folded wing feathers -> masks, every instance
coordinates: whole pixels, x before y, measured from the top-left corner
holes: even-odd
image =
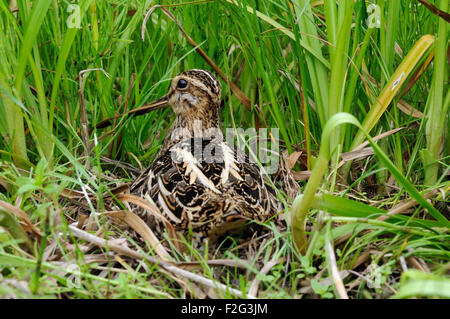
[[[221,174],[221,183],[224,184],[228,181],[229,175],[230,173],[237,179],[242,181],[243,180],[241,176],[239,174],[239,168],[236,166],[233,152],[230,148],[226,143],[221,143],[221,145],[223,152],[224,168]]]
[[[161,193],[158,193],[158,201],[163,210],[163,211],[167,216],[170,219],[176,223],[181,223],[181,220],[175,216],[172,212],[167,206],[163,197],[162,197]]]
[[[207,178],[199,168],[198,166],[202,167],[201,166],[191,152],[190,152],[183,148],[175,148],[174,150],[176,153],[182,160],[185,164],[186,169],[185,174],[186,175],[190,174],[190,184],[192,184],[198,179],[200,183],[207,187],[217,194],[221,194],[221,192],[215,187],[213,182]]]
[[[158,183],[159,191],[165,196],[170,196],[171,194],[165,187],[162,182],[161,177],[158,177]]]

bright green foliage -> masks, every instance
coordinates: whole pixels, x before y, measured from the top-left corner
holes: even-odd
[[[274,234],[252,255],[246,270],[222,267],[219,278],[207,261],[218,256],[218,251],[175,253],[177,261],[200,261],[199,273],[208,278],[217,279],[247,295],[256,277],[260,282],[259,296],[270,298],[314,294],[323,298],[338,297],[337,284],[331,279],[333,258],[327,249],[334,248],[339,271],[349,270],[368,252],[370,267],[380,267],[382,287],[371,288],[365,281],[350,274],[343,280],[350,296],[359,298],[392,296],[399,297],[449,297],[438,290],[448,287],[449,235],[448,208],[449,185],[448,92],[448,23],[435,16],[417,1],[311,0],[263,0],[177,1],[157,1],[173,14],[185,31],[251,101],[250,109],[245,108],[222,79],[224,106],[221,115],[222,128],[257,127],[279,128],[282,143],[289,152],[302,151],[302,161],[296,162],[295,171],[313,169],[308,183],[300,182],[304,192],[284,211],[290,224],[282,231],[267,223]],[[142,262],[134,269],[125,263],[119,264],[128,271],[104,277],[92,274],[100,269],[98,263],[91,263],[73,238],[68,249],[67,203],[61,196],[65,188],[94,193],[95,201],[88,201],[86,209],[100,213],[105,210],[103,196],[116,184],[106,177],[113,173],[127,183],[131,178],[127,170],[104,162],[105,157],[135,166],[146,166],[153,160],[175,116],[169,108],[142,116],[117,118],[109,129],[96,129],[95,125],[105,119],[141,106],[165,94],[172,77],[181,71],[193,68],[212,69],[183,36],[177,24],[156,7],[143,28],[144,17],[156,1],[83,0],[76,2],[53,0],[0,1],[0,201],[23,211],[44,237],[29,244],[22,230],[26,223],[3,206],[0,217],[0,296],[11,294],[20,297],[53,297],[67,293],[76,298],[186,297],[186,292],[156,266]],[[420,260],[428,265],[431,274],[404,272],[401,281],[391,282],[395,271],[404,271],[399,262],[401,257]],[[341,153],[351,151],[367,139],[375,154],[340,166]],[[45,259],[56,246],[78,268],[70,270]],[[2,277],[28,282],[30,291],[24,292],[3,284]],[[417,201],[392,218],[382,218],[401,201]],[[225,255],[229,259],[242,259],[242,252],[233,238]],[[267,274],[258,276],[261,266],[255,262],[258,258],[267,263],[277,261]],[[430,0],[435,6],[448,13],[448,0]],[[397,128],[405,128],[376,142],[374,137]],[[106,220],[95,215],[95,223],[106,228]],[[129,238],[130,247],[149,255]],[[80,279],[80,285],[71,285],[70,274]],[[219,297],[231,297],[230,293],[220,292]],[[83,136],[82,124],[90,131]],[[362,280],[358,286],[350,285],[357,280]]]

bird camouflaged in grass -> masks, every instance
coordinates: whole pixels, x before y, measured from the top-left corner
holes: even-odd
[[[146,214],[145,220],[160,239],[168,223],[176,231],[186,235],[191,234],[195,247],[201,247],[206,238],[213,242],[223,236],[243,229],[249,221],[263,222],[279,213],[282,207],[273,188],[266,184],[265,178],[259,166],[250,162],[248,157],[239,150],[232,147],[224,141],[222,132],[219,126],[219,113],[221,98],[221,84],[213,74],[205,70],[193,69],[177,75],[172,81],[167,94],[150,105],[154,109],[170,105],[176,114],[176,118],[167,135],[155,159],[151,164],[131,186],[131,192],[147,199],[150,197],[160,210],[161,216]],[[138,213],[141,217],[145,212],[141,209]]]

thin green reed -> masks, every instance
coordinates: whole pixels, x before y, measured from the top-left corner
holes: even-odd
[[[323,58],[322,48],[324,44],[320,39],[318,34],[317,25],[312,10],[311,5],[309,0],[298,0],[293,1],[297,22],[302,33],[301,36],[302,41],[316,53],[314,55],[307,52],[305,57],[313,90],[314,99],[322,128],[329,118],[328,105],[328,94],[329,90],[328,71],[325,65],[318,60],[316,56]]]
[[[347,73],[349,60],[348,58],[349,54],[348,50],[351,36],[351,27],[353,20],[353,11],[354,1],[350,0],[343,1],[340,1],[338,10],[340,16],[343,15],[344,19],[337,19],[341,21],[341,25],[327,25],[328,30],[333,29],[337,29],[338,38],[334,50],[334,54],[331,58],[331,71],[329,91],[328,113],[330,117],[338,113],[343,111],[344,98],[347,81]],[[336,134],[331,136],[330,151],[331,152],[336,148],[341,141],[341,133],[344,129],[342,128],[337,130]],[[329,1],[334,2],[333,0],[326,0],[325,2]]]
[[[441,146],[443,139],[445,127],[445,122],[447,121],[449,106],[448,73],[447,53],[448,47],[448,23],[441,18],[434,18],[439,20],[437,36],[435,46],[435,55],[433,80],[429,98],[427,117],[428,121],[426,124],[426,149],[421,151],[421,156],[425,169],[425,185],[434,185],[438,179],[440,152]],[[439,0],[439,8],[445,12],[449,10],[449,0]],[[447,135],[447,145],[449,140]]]
[[[387,3],[385,41],[382,45],[382,58],[385,63],[389,77],[393,74],[395,67],[394,55],[395,51],[395,44],[399,27],[399,18],[401,6],[401,1],[389,1]],[[402,155],[403,149],[399,134],[393,136],[393,143],[394,159],[395,163],[400,170],[403,171],[403,159]],[[396,105],[398,99],[394,99],[393,104],[393,109],[394,122],[395,127],[399,127],[400,125],[399,111]],[[384,85],[388,79],[382,78],[381,83]]]

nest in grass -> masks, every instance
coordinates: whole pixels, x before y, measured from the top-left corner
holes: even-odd
[[[230,269],[234,275],[244,274],[251,268],[256,273],[266,273],[281,260],[265,263],[266,254],[259,251],[274,235],[274,231],[279,234],[287,232],[283,211],[279,215],[279,221],[268,226],[250,224],[240,236],[228,236],[214,243],[206,242],[203,251],[191,246],[191,240],[174,231],[169,223],[163,238],[158,238],[142,215],[133,213],[139,210],[154,218],[161,214],[155,205],[148,200],[129,193],[130,184],[118,182],[121,178],[110,174],[104,178],[114,182],[110,190],[101,195],[101,209],[97,194],[89,194],[85,189],[81,191],[73,190],[62,192],[65,198],[64,209],[72,235],[78,239],[85,240],[85,244],[76,243],[85,255],[85,260],[98,263],[102,267],[125,270],[130,268],[143,272],[152,273],[150,281],[160,282],[162,276],[173,285],[183,288],[185,295],[200,298],[210,297],[215,298],[219,296],[216,290],[219,285],[201,276],[202,263],[214,268],[214,278],[220,283]],[[254,284],[248,295],[257,296],[259,283],[255,275]],[[150,264],[158,264],[159,274],[150,268]],[[240,291],[235,290],[234,294],[242,298]],[[192,285],[192,281],[203,284],[200,286]],[[229,290],[229,287],[223,286],[223,290]],[[110,254],[105,254],[108,249]]]

